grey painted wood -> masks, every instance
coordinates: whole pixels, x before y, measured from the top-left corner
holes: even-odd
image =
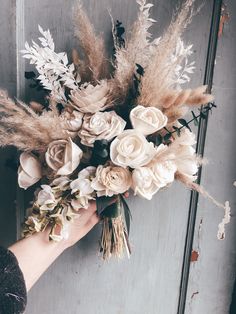
[[[131,241],[133,248],[133,254],[131,260],[113,261],[105,263],[100,260],[96,251],[98,246],[97,241],[100,233],[99,226],[76,246],[64,253],[44,275],[30,293],[27,313],[33,314],[40,313],[69,313],[104,314],[108,313],[137,314],[141,313],[156,314],[176,314],[177,306],[187,217],[189,201],[189,192],[179,185],[175,183],[172,188],[158,194],[152,202],[136,199],[129,200],[133,215],[133,222],[131,232]],[[45,28],[49,27],[52,31],[58,51],[62,50],[69,51],[77,43],[72,39],[73,27],[71,20],[71,7],[74,1],[49,1],[45,0],[38,2],[26,0],[25,5],[25,40],[37,39],[37,23]],[[108,47],[110,42],[110,21],[107,11],[108,7],[112,9],[113,16],[123,21],[125,25],[129,25],[136,15],[135,0],[103,1],[88,0],[84,2],[89,14],[98,30],[103,31]],[[208,1],[202,13],[194,18],[193,22],[186,34],[186,39],[192,41],[195,46],[195,56],[197,69],[191,85],[202,84],[209,30],[212,1]],[[155,34],[160,33],[170,20],[172,11],[177,1],[153,1],[157,7],[153,10],[155,18],[159,21],[154,28]],[[39,97],[27,89],[26,98]],[[31,68],[27,64],[27,69]]]
[[[16,95],[16,38],[15,15],[16,11],[15,6],[15,1],[11,0],[8,1],[0,0],[0,40],[1,44],[0,57],[0,88],[7,89],[10,95]],[[15,241],[16,237],[16,214],[15,210],[16,188],[16,176],[14,171],[5,166],[6,162],[9,158],[14,159],[16,153],[14,149],[0,149],[0,244],[5,245],[6,246]]]
[[[207,188],[209,192],[220,200],[229,200],[231,206],[232,216],[230,225],[226,225],[226,238],[223,242],[216,239],[217,225],[222,219],[222,211],[211,204],[207,201],[201,198],[199,204],[194,245],[193,249],[199,252],[199,257],[197,262],[192,263],[188,293],[187,302],[186,314],[210,313],[219,314],[228,314],[231,300],[231,294],[233,283],[235,279],[235,271],[236,249],[234,244],[236,235],[235,207],[236,201],[236,192],[233,183],[236,177],[235,158],[236,154],[235,141],[235,120],[236,116],[235,97],[236,97],[235,86],[236,69],[235,69],[236,39],[235,33],[236,21],[234,14],[236,7],[235,1],[229,0],[227,3],[230,16],[229,24],[225,24],[223,35],[219,40],[217,53],[215,74],[214,79],[214,93],[216,97],[216,103],[218,107],[210,118],[208,128],[205,155],[208,159],[209,163],[203,170],[202,184]],[[201,231],[198,230],[201,223]]]

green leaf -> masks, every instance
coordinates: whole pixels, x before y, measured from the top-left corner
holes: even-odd
[[[178,127],[174,126],[173,127],[173,128],[176,132],[178,137],[181,135],[181,131]]]
[[[169,141],[172,136],[172,134],[171,133],[167,133],[164,137],[164,141],[166,142]]]
[[[111,197],[104,196],[100,197],[97,197],[96,200],[97,211],[98,215],[99,215],[103,214],[104,210],[109,207],[116,198],[117,197]]]
[[[178,122],[183,126],[187,127],[188,125],[187,121],[184,119],[178,119]]]
[[[128,205],[123,195],[120,195],[121,200],[122,202],[124,213],[124,214],[126,225],[128,235],[129,235],[130,229],[130,222],[132,218],[132,216]]]
[[[200,115],[201,118],[205,120],[207,117],[207,115],[205,113],[201,112]]]
[[[158,146],[161,144],[162,144],[163,140],[162,136],[160,134],[156,134],[158,135],[155,137],[155,145]]]
[[[26,70],[25,74],[25,78],[28,79],[32,79],[36,77],[36,75],[33,71],[29,71],[27,72]]]
[[[144,74],[144,69],[141,65],[136,63],[137,68],[136,71],[139,75],[143,76]]]

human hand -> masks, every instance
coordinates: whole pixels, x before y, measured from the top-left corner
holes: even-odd
[[[100,218],[97,214],[96,209],[96,202],[94,201],[89,203],[90,204],[88,208],[87,209],[81,208],[78,213],[78,216],[74,218],[73,222],[68,223],[68,231],[69,235],[68,239],[67,239],[63,241],[63,245],[65,246],[65,249],[72,246],[82,238],[99,222]]]

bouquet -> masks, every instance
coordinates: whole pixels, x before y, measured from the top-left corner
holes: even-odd
[[[202,158],[196,155],[193,146],[196,142],[190,125],[191,121],[197,125],[200,118],[205,118],[206,113],[214,107],[212,95],[206,93],[206,86],[201,86],[194,89],[183,89],[182,85],[189,82],[195,63],[191,61],[192,45],[185,45],[181,38],[183,31],[190,22],[193,14],[193,0],[186,0],[179,12],[175,16],[161,38],[152,38],[150,28],[155,21],[150,16],[150,9],[153,5],[144,0],[136,0],[139,7],[138,16],[127,36],[125,36],[125,29],[120,21],[112,22],[112,32],[114,44],[114,55],[111,60],[107,57],[103,39],[97,34],[79,2],[74,14],[75,36],[79,39],[83,55],[73,49],[70,65],[66,52],[57,53],[50,31],[45,31],[39,25],[39,44],[33,41],[31,46],[26,42],[23,56],[35,66],[39,76],[32,72],[26,72],[26,78],[33,80],[30,86],[47,91],[43,105],[33,101],[28,105],[19,100],[11,100],[5,91],[1,91],[0,102],[0,146],[13,145],[21,151],[19,159],[18,182],[21,188],[26,189],[41,180],[41,186],[35,190],[35,197],[23,230],[25,236],[50,228],[50,240],[59,241],[68,236],[68,224],[75,218],[79,219],[79,208],[88,208],[90,200],[96,200],[98,213],[102,219],[101,251],[104,260],[113,255],[121,257],[125,250],[129,256],[131,251],[128,238],[131,214],[124,195],[128,191],[149,200],[160,190],[171,185],[174,180],[179,180],[187,187],[206,194],[195,181]],[[190,110],[192,117],[188,122],[184,117]],[[201,111],[194,112],[194,107],[205,105]]]

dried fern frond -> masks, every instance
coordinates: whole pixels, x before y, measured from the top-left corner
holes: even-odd
[[[75,8],[74,17],[74,28],[75,26],[74,34],[79,40],[84,53],[85,61],[86,71],[91,71],[91,78],[87,77],[87,79],[99,80],[107,77],[108,66],[107,64],[104,41],[102,37],[95,34],[95,30],[82,6],[81,1],[79,0]]]
[[[175,51],[178,43],[185,28],[189,24],[194,13],[193,10],[193,5],[196,0],[186,0],[183,4],[181,9],[178,15],[173,19],[168,28],[161,39],[157,47],[154,55],[145,71],[145,74],[142,80],[141,90],[140,95],[138,102],[144,105],[149,106],[155,106],[160,103],[160,100],[163,96],[167,89],[169,89],[171,84],[173,83],[171,79],[173,77],[176,66],[178,64],[182,61],[182,56],[176,56],[174,64],[170,62],[171,58]]]
[[[0,91],[0,146],[8,146],[12,145],[23,151],[35,151],[42,152],[46,151],[48,144],[54,140],[59,139],[64,139],[68,137],[61,128],[59,116],[51,111],[45,111],[40,115],[36,114],[29,106],[19,101],[14,101],[8,97],[8,96],[4,91]]]

